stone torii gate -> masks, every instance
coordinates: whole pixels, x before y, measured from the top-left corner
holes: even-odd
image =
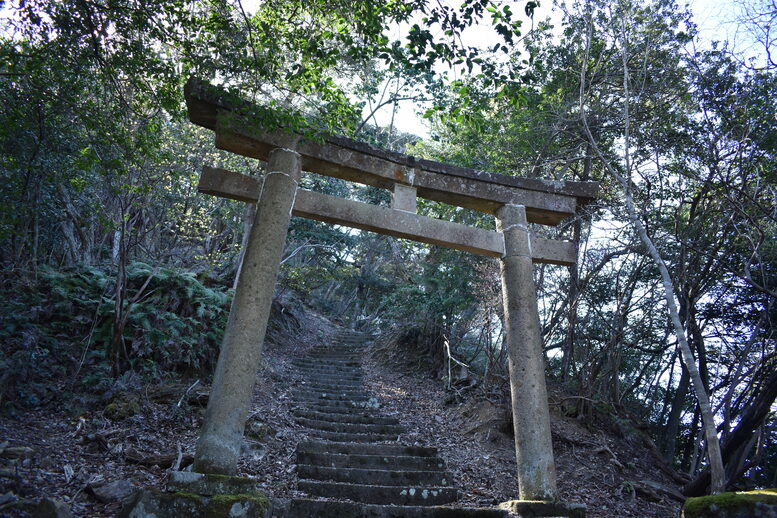
[[[267,171],[262,179],[204,166],[199,185],[200,192],[257,204],[255,218],[250,231],[195,458],[195,472],[228,475],[235,474],[247,415],[290,217],[294,215],[500,258],[520,498],[524,500],[556,501],[557,490],[544,371],[544,359],[532,262],[571,265],[576,263],[576,250],[572,242],[543,239],[531,235],[527,223],[556,225],[597,196],[597,182],[557,182],[498,175],[434,162],[376,149],[365,144],[331,135],[319,141],[282,131],[261,131],[244,116],[251,111],[247,103],[231,101],[220,89],[193,78],[186,85],[186,99],[190,121],[215,131],[217,148],[267,162]],[[391,209],[299,189],[298,184],[302,170],[391,190],[394,194]],[[496,215],[496,231],[490,231],[416,214],[416,196]]]

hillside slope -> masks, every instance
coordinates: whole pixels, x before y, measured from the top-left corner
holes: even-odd
[[[190,380],[186,383],[148,386],[118,394],[104,408],[73,416],[64,405],[3,417],[0,423],[0,442],[8,441],[9,446],[29,448],[18,458],[2,457],[0,492],[5,495],[0,511],[10,516],[25,516],[22,503],[49,496],[64,501],[76,516],[115,516],[121,505],[119,496],[105,496],[105,488],[118,481],[122,486],[162,486],[170,465],[185,466],[191,459],[208,391],[201,381]],[[401,438],[403,443],[437,447],[460,490],[460,503],[475,506],[490,506],[517,496],[513,443],[501,404],[485,400],[471,400],[453,404],[441,381],[385,363],[380,354],[372,354],[365,360],[365,385],[380,399],[383,414],[396,417],[407,431]],[[565,500],[587,504],[591,517],[669,517],[678,515],[679,504],[653,485],[672,485],[651,460],[651,453],[640,444],[589,429],[576,420],[553,415],[553,431],[561,494]],[[305,496],[297,487],[294,447],[306,434],[291,412],[294,387],[301,381],[291,362],[308,349],[332,339],[341,329],[312,311],[305,311],[299,331],[272,333],[265,347],[263,366],[258,375],[240,472],[258,478],[270,494],[280,499]]]

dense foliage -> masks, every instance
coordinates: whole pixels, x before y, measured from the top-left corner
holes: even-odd
[[[214,150],[210,135],[186,122],[181,88],[190,73],[214,81],[275,110],[281,123],[305,119],[391,149],[504,174],[601,182],[602,198],[550,233],[575,241],[581,253],[577,268],[536,268],[549,376],[572,395],[564,410],[585,419],[606,413],[628,434],[641,428],[690,483],[688,493],[703,492],[709,483],[698,391],[708,393],[716,417],[729,486],[775,486],[777,463],[775,300],[777,296],[777,176],[777,76],[771,40],[765,40],[766,58],[742,59],[723,42],[705,46],[698,38],[691,16],[669,0],[567,2],[557,28],[542,20],[521,35],[521,23],[542,12],[537,3],[467,0],[458,8],[424,0],[377,2],[270,0],[253,7],[225,0],[99,2],[30,0],[6,3],[0,40],[0,256],[3,266],[0,368],[2,403],[38,404],[63,387],[76,394],[87,386],[103,388],[133,371],[156,377],[211,369],[252,208],[196,193],[196,180],[203,163],[257,175],[264,165]],[[504,388],[505,360],[497,263],[478,257],[294,218],[277,291],[294,295],[347,325],[388,332],[428,353],[435,373],[454,386],[450,364],[464,364],[486,393]],[[425,101],[432,134],[427,140],[373,124],[378,110]],[[388,204],[388,192],[310,175],[302,187],[379,204]],[[420,213],[493,229],[491,217],[419,199]],[[680,333],[687,339],[703,385],[696,387],[677,350]],[[753,3],[752,33],[769,34],[770,5]],[[485,49],[467,42],[473,31],[493,30],[496,39]],[[676,300],[681,333],[669,317],[669,300]],[[671,282],[662,284],[662,265]]]
[[[43,265],[34,277],[4,278],[0,322],[0,339],[4,343],[0,384],[2,401],[33,405],[58,397],[63,390],[66,396],[81,392],[102,396],[113,385],[108,359],[114,332],[115,314],[115,282],[110,273],[95,267],[82,266],[56,269]],[[154,268],[142,263],[131,263],[127,268],[127,289],[134,302],[120,333],[121,353],[133,371],[155,379],[165,378],[174,373],[181,375],[200,375],[212,370],[223,333],[231,297],[224,286],[206,287],[194,275],[167,268]]]

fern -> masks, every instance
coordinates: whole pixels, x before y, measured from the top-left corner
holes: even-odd
[[[106,352],[113,334],[115,315],[115,272],[94,267],[82,267],[68,270],[40,269],[37,277],[23,276],[4,283],[0,292],[0,341],[5,345],[0,350],[0,372],[7,373],[0,384],[1,400],[31,405],[53,396],[49,380],[75,373],[83,354],[84,363],[79,375],[82,388],[101,387],[107,376]],[[127,266],[127,297],[132,298],[150,275],[151,279],[144,295],[132,308],[123,334],[133,368],[146,376],[157,377],[172,371],[192,373],[212,369],[222,337],[231,298],[229,290],[204,286],[193,274],[169,268],[155,269],[145,263],[135,262]]]

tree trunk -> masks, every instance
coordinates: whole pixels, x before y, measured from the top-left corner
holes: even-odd
[[[63,224],[63,229],[67,238],[72,250],[73,262],[81,262],[87,264],[91,264],[91,248],[89,240],[82,228],[81,221],[78,212],[71,199],[70,195],[62,185],[57,185],[57,191],[63,208],[67,216],[67,220]],[[78,241],[74,240],[76,235],[78,236]]]
[[[118,265],[120,258],[121,254],[122,238],[122,231],[119,227],[113,232],[112,253],[111,257],[113,263]]]
[[[72,223],[66,220],[61,222],[60,226],[64,240],[63,255],[65,259],[64,263],[68,266],[72,266],[78,262],[79,254],[79,248],[75,236]]]
[[[738,449],[749,442],[756,431],[761,425],[766,416],[770,413],[772,405],[777,397],[777,370],[773,370],[761,384],[762,390],[760,390],[754,401],[743,414],[738,424],[722,445],[722,458],[728,463],[734,458]],[[683,493],[687,496],[698,496],[703,495],[705,490],[711,483],[711,475],[709,469],[706,469],[683,489]],[[729,485],[734,480],[728,480]]]
[[[681,376],[671,404],[671,409],[665,427],[665,431],[663,439],[663,452],[667,461],[672,462],[675,454],[676,446],[676,441],[679,429],[681,415],[684,408],[690,381],[690,376],[684,364],[681,363]]]
[[[579,263],[569,266],[570,277],[568,317],[567,322],[567,331],[562,351],[563,353],[561,367],[561,379],[563,383],[568,383],[573,376],[575,348],[576,329],[579,303],[580,281]],[[579,215],[574,219],[572,241],[579,257],[582,235],[583,216]],[[592,167],[592,150],[590,142],[586,142],[586,152],[583,171],[580,177],[581,181],[589,181]],[[590,216],[586,219],[590,224]]]
[[[122,351],[124,347],[123,338],[124,303],[126,296],[126,245],[125,233],[126,223],[123,217],[120,218],[119,227],[114,235],[114,260],[117,265],[117,269],[115,286],[114,319],[112,337],[110,347],[110,354],[113,376],[117,377],[123,372]],[[116,238],[118,234],[118,243]]]
[[[707,444],[707,450],[712,473],[711,493],[723,492],[725,485],[725,472],[713,414],[708,395],[691,351],[684,328],[680,320],[673,283],[667,266],[649,235],[633,201],[631,179],[618,172],[603,155],[588,126],[584,98],[587,71],[585,65],[581,71],[580,93],[580,112],[582,121],[592,147],[609,173],[619,182],[623,190],[628,216],[640,239],[661,274],[664,294],[671,322],[678,340],[680,351],[690,377],[698,401]],[[632,169],[630,150],[630,121],[629,104],[630,100],[629,59],[629,47],[626,35],[626,21],[625,16],[621,20],[621,33],[624,99],[623,106],[624,136],[623,155],[625,170],[629,175]],[[592,29],[589,24],[588,44],[583,62],[587,64]]]
[[[563,383],[568,383],[571,378],[575,351],[576,327],[577,323],[579,290],[579,265],[576,263],[569,267],[570,279],[569,294],[568,292],[569,302],[567,324],[567,330],[562,350],[561,375],[561,379]],[[573,242],[577,251],[579,252],[580,246],[580,239],[582,224],[580,217],[577,217],[573,224]]]

